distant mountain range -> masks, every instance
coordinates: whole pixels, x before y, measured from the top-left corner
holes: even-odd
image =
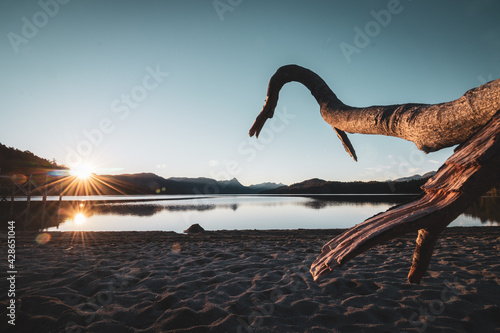
[[[173,177],[166,179],[155,174],[151,173],[141,173],[137,174],[131,174],[108,176],[107,177],[113,178],[121,182],[126,182],[142,188],[148,188],[152,193],[165,194],[195,194],[199,195],[214,194],[257,194],[263,191],[273,189],[284,186],[283,184],[269,183],[265,183],[248,186],[244,186],[236,179],[218,181],[214,179],[201,177],[197,178]]]
[[[242,185],[236,178],[229,180],[217,180],[203,177],[195,178],[178,177],[164,178],[153,173],[124,174],[120,175],[98,175],[100,183],[109,184],[98,188],[91,186],[85,187],[85,193],[81,192],[83,188],[71,184],[71,179],[62,180],[57,187],[65,189],[65,195],[118,194],[183,194],[192,195],[229,194],[364,194],[393,194],[397,193],[412,194],[422,193],[420,187],[436,172],[430,172],[421,176],[417,175],[386,181],[351,182],[329,181],[315,178],[287,186],[283,184],[269,182],[247,186]],[[27,176],[32,175],[36,183],[41,184],[45,182],[49,170],[67,170],[68,168],[57,163],[37,156],[31,152],[8,147],[0,143],[0,191],[7,191],[6,186],[2,187],[2,180],[8,182],[9,176],[19,174]],[[494,188],[489,192],[493,195],[498,195],[498,190]]]
[[[384,182],[405,182],[410,181],[423,179],[427,179],[435,175],[437,173],[434,171],[430,171],[432,172],[428,172],[423,175],[421,175],[417,174],[412,176],[400,178],[393,180],[387,180]]]
[[[196,178],[174,177],[166,179],[153,173],[141,173],[137,174],[109,175],[98,175],[100,182],[94,186],[75,186],[68,177],[56,185],[59,190],[64,189],[66,195],[86,195],[103,194],[107,195],[120,194],[218,194],[255,194],[282,186],[284,184],[266,183],[244,186],[236,178],[220,181],[208,178]],[[22,151],[12,147],[8,147],[0,143],[0,180],[4,180],[4,186],[0,183],[0,191],[8,191],[7,187],[11,186],[8,180],[8,176],[19,175],[15,177],[21,182],[25,181],[27,176],[32,175],[34,182],[40,185],[53,178],[58,178],[53,176],[47,176],[50,170],[68,170],[67,167],[37,156],[29,151]],[[49,194],[58,194],[54,189]]]

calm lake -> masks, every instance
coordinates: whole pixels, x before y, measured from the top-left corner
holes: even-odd
[[[2,219],[14,220],[23,230],[38,231],[167,231],[182,232],[191,225],[198,223],[206,230],[259,229],[308,229],[349,228],[376,214],[384,211],[393,205],[411,200],[410,196],[384,195],[354,195],[305,196],[219,195],[206,197],[180,196],[92,197],[64,198],[64,202],[43,202],[32,201],[29,206],[24,202],[3,202],[0,207]],[[500,197],[483,197],[449,226],[483,226],[500,225]]]

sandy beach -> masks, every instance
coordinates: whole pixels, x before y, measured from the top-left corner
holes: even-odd
[[[18,234],[16,240],[16,326],[8,325],[8,284],[1,284],[1,331],[28,332],[491,332],[500,330],[500,227],[480,227],[476,228],[448,228],[438,243],[428,272],[420,285],[407,284],[406,277],[410,266],[416,235],[408,235],[381,245],[361,255],[334,272],[318,285],[307,271],[324,244],[343,230],[221,231],[189,235],[170,232],[56,232],[48,234]],[[2,248],[7,249],[6,239],[2,238]]]

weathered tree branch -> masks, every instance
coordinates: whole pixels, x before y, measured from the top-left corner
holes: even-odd
[[[369,219],[338,236],[324,246],[321,254],[311,266],[311,273],[316,281],[354,257],[376,245],[403,234],[418,230],[417,243],[408,280],[418,284],[428,268],[435,244],[443,230],[475,200],[500,178],[500,79],[470,90],[457,100],[439,104],[409,104],[356,108],[343,104],[321,78],[310,70],[294,65],[280,67],[270,80],[265,104],[249,132],[250,136],[259,134],[266,120],[273,117],[282,85],[292,81],[300,82],[308,88],[318,103],[324,120],[333,127],[348,153],[356,160],[356,154],[345,132],[367,134],[376,134],[399,137],[413,142],[426,153],[459,144],[454,153],[428,182],[423,186],[424,194],[412,202],[394,207]]]
[[[439,237],[446,227],[447,226],[440,225],[438,226],[433,226],[425,228],[418,230],[418,234],[416,242],[416,247],[414,253],[412,266],[408,275],[408,282],[413,283],[419,283],[423,277],[429,266],[433,251],[435,245]]]
[[[374,106],[363,108],[352,107],[342,103],[323,80],[314,72],[296,65],[289,65],[279,68],[271,78],[268,87],[266,103],[249,132],[250,136],[258,136],[266,120],[272,118],[279,98],[279,92],[286,83],[294,81],[300,82],[308,88],[320,106],[321,113],[325,121],[335,129],[348,153],[356,159],[354,150],[345,133],[375,134],[398,137],[414,142],[419,149],[427,153],[464,142],[480,128],[487,123],[500,107],[500,79],[485,84],[477,88],[471,89],[458,99],[450,102],[438,104],[410,104],[379,106]]]

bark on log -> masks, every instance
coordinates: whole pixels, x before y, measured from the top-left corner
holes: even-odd
[[[323,80],[314,72],[296,65],[287,65],[278,69],[269,81],[266,103],[249,132],[250,136],[258,136],[266,120],[273,117],[274,112],[279,96],[279,92],[286,83],[294,81],[300,82],[308,88],[320,106],[321,113],[325,121],[334,128],[348,153],[356,160],[355,151],[345,133],[375,134],[399,137],[414,142],[419,149],[427,153],[464,142],[480,128],[485,125],[500,108],[500,79],[485,84],[477,88],[471,89],[458,99],[450,102],[438,104],[410,104],[379,106],[360,108],[349,106],[342,103]]]
[[[419,230],[412,266],[407,280],[412,283],[419,283],[429,265],[435,243],[443,229],[464,211],[463,210],[476,200],[496,182],[500,179],[500,113],[497,113],[487,125],[466,142],[458,147],[455,152],[429,181],[423,185],[424,194],[412,202],[394,207],[381,214],[376,215],[333,239],[324,246],[320,255],[312,265],[311,270],[314,280],[318,281],[337,267],[341,266],[354,257],[379,244],[403,234]]]

